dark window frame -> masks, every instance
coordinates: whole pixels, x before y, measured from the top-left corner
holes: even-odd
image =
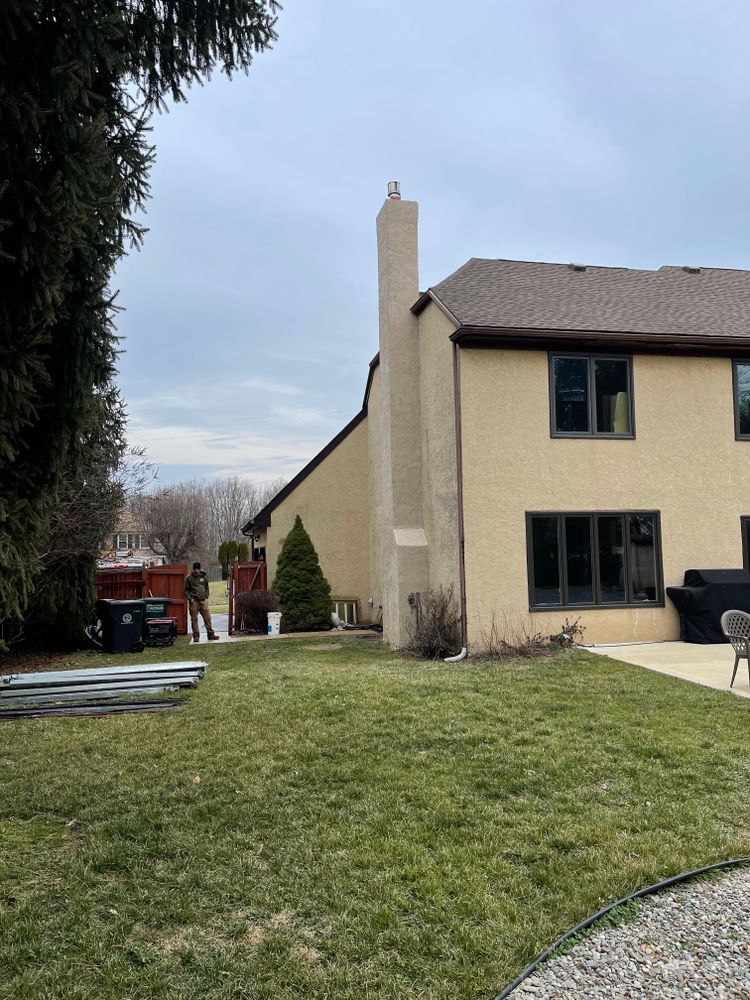
[[[665,606],[665,599],[661,535],[661,518],[659,510],[581,510],[527,511],[525,515],[526,527],[526,549],[529,610],[533,612],[555,611],[562,609],[572,609],[589,610],[627,608],[656,608]],[[568,590],[567,573],[567,561],[565,557],[564,522],[565,517],[589,517],[591,521],[592,555],[592,585],[595,600],[591,603],[568,603],[566,599]],[[603,602],[599,599],[601,591],[598,554],[598,520],[599,516],[616,516],[625,518],[624,530],[625,602]],[[560,568],[560,581],[561,603],[538,605],[534,603],[535,582],[534,572],[532,522],[533,517],[557,518],[558,563]],[[649,516],[655,518],[654,550],[655,554],[657,601],[630,601],[631,577],[629,543],[629,517]]]
[[[743,568],[750,571],[750,548],[748,545],[748,528],[750,528],[750,516],[740,516],[743,564]]]
[[[636,436],[633,376],[633,356],[629,354],[548,351],[548,370],[550,437],[555,438],[590,439],[597,438],[623,440],[634,440]],[[558,431],[556,426],[555,360],[559,358],[564,359],[585,359],[588,363],[588,413],[589,431]],[[625,361],[627,365],[627,377],[630,433],[607,432],[594,430],[596,419],[596,401],[595,368],[594,361]]]
[[[735,440],[740,441],[750,441],[750,433],[741,433],[740,428],[739,401],[739,389],[737,371],[738,364],[750,366],[750,358],[736,357],[732,359],[732,385]]]

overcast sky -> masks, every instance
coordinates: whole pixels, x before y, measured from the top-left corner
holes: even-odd
[[[403,195],[420,203],[420,287],[432,286],[472,256],[643,267],[677,264],[750,268],[750,5],[740,0],[636,0],[626,5],[589,0],[483,0],[464,6],[439,0],[286,0],[275,48],[259,56],[248,77],[216,77],[153,123],[157,151],[145,246],[122,263],[115,282],[127,311],[117,320],[124,347],[119,380],[130,412],[130,442],[146,446],[163,482],[237,472],[258,481],[293,475],[358,411],[370,360],[377,349],[375,219],[390,179],[400,179]]]

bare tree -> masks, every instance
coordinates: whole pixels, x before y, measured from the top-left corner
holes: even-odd
[[[240,529],[286,484],[286,480],[280,478],[269,483],[259,485],[238,476],[219,477],[205,487],[205,494],[208,513],[211,550],[215,553],[222,542],[231,541],[241,542],[246,541]]]
[[[133,513],[137,516],[148,539],[149,546],[156,551],[163,551],[168,563],[179,563],[206,556],[209,552],[209,521],[205,485],[194,480],[160,488],[152,493],[141,497],[133,507]]]

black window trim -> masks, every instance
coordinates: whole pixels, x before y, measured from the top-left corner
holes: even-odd
[[[735,440],[740,441],[750,441],[750,433],[741,433],[740,428],[739,405],[739,389],[737,373],[737,368],[738,364],[742,364],[750,366],[750,357],[736,357],[732,359],[732,385]]]
[[[549,408],[550,422],[550,437],[555,438],[589,439],[596,438],[624,440],[634,440],[636,436],[633,382],[633,354],[548,351]],[[591,362],[598,360],[625,360],[627,364],[627,376],[630,432],[626,434],[613,432],[601,432],[593,430],[596,414],[595,377],[594,366]],[[554,363],[556,358],[580,358],[588,361],[588,401],[589,431],[557,431],[556,426],[555,387]]]
[[[750,515],[742,515],[740,518],[741,533],[743,568],[750,571],[750,551],[748,547],[748,527],[750,527]]]
[[[636,608],[656,608],[665,607],[665,600],[661,537],[661,516],[659,510],[633,509],[619,510],[575,510],[527,511],[525,515],[529,612],[539,612],[575,609],[594,611],[601,609]],[[619,516],[625,518],[625,539],[627,540],[628,516],[652,516],[656,518],[655,550],[658,600],[634,602],[627,600],[621,602],[565,603],[567,592],[567,566],[564,558],[563,517],[587,516],[591,518],[592,553],[598,553],[598,516]],[[560,568],[561,603],[540,605],[534,604],[534,579],[532,521],[533,517],[555,517],[558,521],[558,564]],[[594,558],[592,562],[592,582],[595,599],[600,595],[598,559]],[[625,566],[626,598],[630,591],[630,560],[629,547],[626,543],[624,547]]]

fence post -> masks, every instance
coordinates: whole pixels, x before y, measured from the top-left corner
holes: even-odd
[[[236,575],[235,570],[237,558],[230,564],[228,594],[228,636],[231,636],[233,632],[234,616],[234,606],[235,584]]]

